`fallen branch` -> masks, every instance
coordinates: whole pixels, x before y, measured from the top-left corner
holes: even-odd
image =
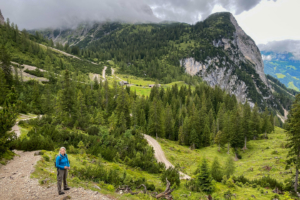
[[[166,180],[167,184],[166,189],[165,191],[161,193],[156,195],[155,197],[158,199],[160,198],[164,198],[168,200],[173,200],[173,198],[171,194],[173,191],[173,189],[170,189],[171,184],[170,183],[167,179],[166,177]]]

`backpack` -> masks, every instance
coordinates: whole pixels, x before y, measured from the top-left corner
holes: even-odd
[[[55,168],[57,168],[58,169],[56,165],[56,160],[58,156],[60,157],[60,161],[59,159],[60,162],[62,158],[60,155],[57,155],[55,156],[55,160],[54,164]],[[69,163],[69,161],[67,155],[65,154],[66,157]]]

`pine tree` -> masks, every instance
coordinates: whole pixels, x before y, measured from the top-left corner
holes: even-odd
[[[208,194],[211,194],[213,190],[212,181],[211,175],[210,175],[206,159],[204,158],[202,161],[202,163],[200,169],[200,173],[197,174],[196,178],[197,184],[200,190],[201,191]]]
[[[246,102],[243,107],[244,107],[243,112],[242,120],[242,124],[243,130],[242,130],[244,137],[244,149],[247,149],[247,139],[250,138],[251,132],[251,110],[250,106],[247,101]]]
[[[202,145],[205,147],[210,146],[210,131],[209,126],[207,122],[208,121],[207,119],[205,125],[204,130],[202,136]]]
[[[159,102],[155,97],[150,108],[149,115],[148,132],[150,135],[155,136],[156,136],[156,138],[160,137],[164,137],[164,130],[162,114],[162,108],[159,104]]]
[[[10,132],[8,132],[15,123],[18,113],[17,109],[18,110],[16,105],[8,104],[6,102],[2,109],[0,109],[0,157],[7,151],[9,147],[9,143],[14,140],[14,133]]]
[[[0,98],[0,105],[2,105],[4,103],[6,96],[8,92],[8,85],[7,87],[5,76],[2,69],[0,67],[0,95],[1,93]]]
[[[190,145],[192,149],[199,148],[198,143],[199,140],[198,135],[195,129],[194,128],[191,132],[190,137]]]
[[[299,93],[296,97],[294,102],[290,111],[290,113],[286,122],[287,124],[286,128],[286,132],[288,137],[288,142],[289,150],[287,158],[287,167],[294,166],[296,171],[295,173],[294,188],[295,193],[299,192],[298,191],[299,178],[300,158],[300,95]]]
[[[173,117],[172,110],[170,106],[170,105],[167,104],[167,106],[165,112],[165,135],[167,139],[174,140],[174,122]]]
[[[211,174],[213,179],[219,182],[223,181],[222,180],[223,175],[222,168],[218,160],[218,157],[215,157],[211,167]]]
[[[233,160],[231,156],[228,156],[225,164],[225,169],[224,173],[227,177],[228,178],[234,173],[235,169],[235,165]]]
[[[13,78],[11,70],[11,57],[10,55],[4,46],[2,44],[2,47],[0,47],[0,60],[1,64],[0,64],[4,74],[5,80],[6,78],[6,82],[10,87],[13,83]]]
[[[261,132],[260,124],[260,120],[258,111],[258,107],[256,103],[251,114],[251,132],[252,132],[251,134],[253,135],[254,139],[261,133],[260,130]]]

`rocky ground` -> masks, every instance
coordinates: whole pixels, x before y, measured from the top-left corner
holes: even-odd
[[[94,199],[103,200],[107,200],[112,199],[95,191],[87,190],[80,188],[72,188],[63,195],[58,195],[57,186],[54,184],[47,186],[41,186],[37,179],[31,179],[30,175],[34,170],[34,166],[36,165],[37,161],[41,159],[41,156],[35,156],[34,153],[36,152],[30,152],[14,151],[17,155],[14,159],[10,161],[4,166],[0,165],[0,200],[21,200],[28,199],[33,200],[37,199],[42,200],[47,200],[51,199],[55,200],[68,199],[68,195],[71,199],[86,200]]]

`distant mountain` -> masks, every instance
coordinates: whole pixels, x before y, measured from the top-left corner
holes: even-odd
[[[240,27],[232,14],[227,12],[213,14],[206,19],[193,25],[182,23],[152,23],[134,24],[111,22],[80,25],[73,29],[57,29],[41,30],[43,35],[54,40],[54,42],[67,43],[70,45],[75,45],[81,48],[77,56],[92,60],[114,60],[119,67],[121,72],[134,75],[158,80],[162,83],[167,83],[181,79],[185,72],[193,76],[198,75],[211,86],[218,86],[225,90],[229,93],[236,96],[238,101],[244,103],[247,101],[253,107],[256,102],[262,110],[267,106],[284,113],[282,108],[288,109],[290,104],[282,104],[284,98],[290,95],[272,95],[274,90],[265,75],[264,70],[264,65],[260,51],[253,40]]]
[[[67,43],[71,46],[75,45],[81,48],[85,47],[90,43],[101,38],[102,37],[119,28],[122,27],[122,24],[118,22],[93,22],[89,23],[83,23],[74,28],[54,28],[56,29],[51,28],[39,30],[31,30],[27,31],[33,34],[37,31],[41,33],[41,34],[49,39],[52,39],[54,43],[58,42],[62,44],[66,44]]]
[[[280,82],[284,83],[286,87],[299,91],[300,87],[300,60],[297,60],[293,54],[293,53],[288,52],[278,53],[271,51],[262,51],[261,53],[263,57],[265,68],[265,73],[270,75],[280,80]]]

